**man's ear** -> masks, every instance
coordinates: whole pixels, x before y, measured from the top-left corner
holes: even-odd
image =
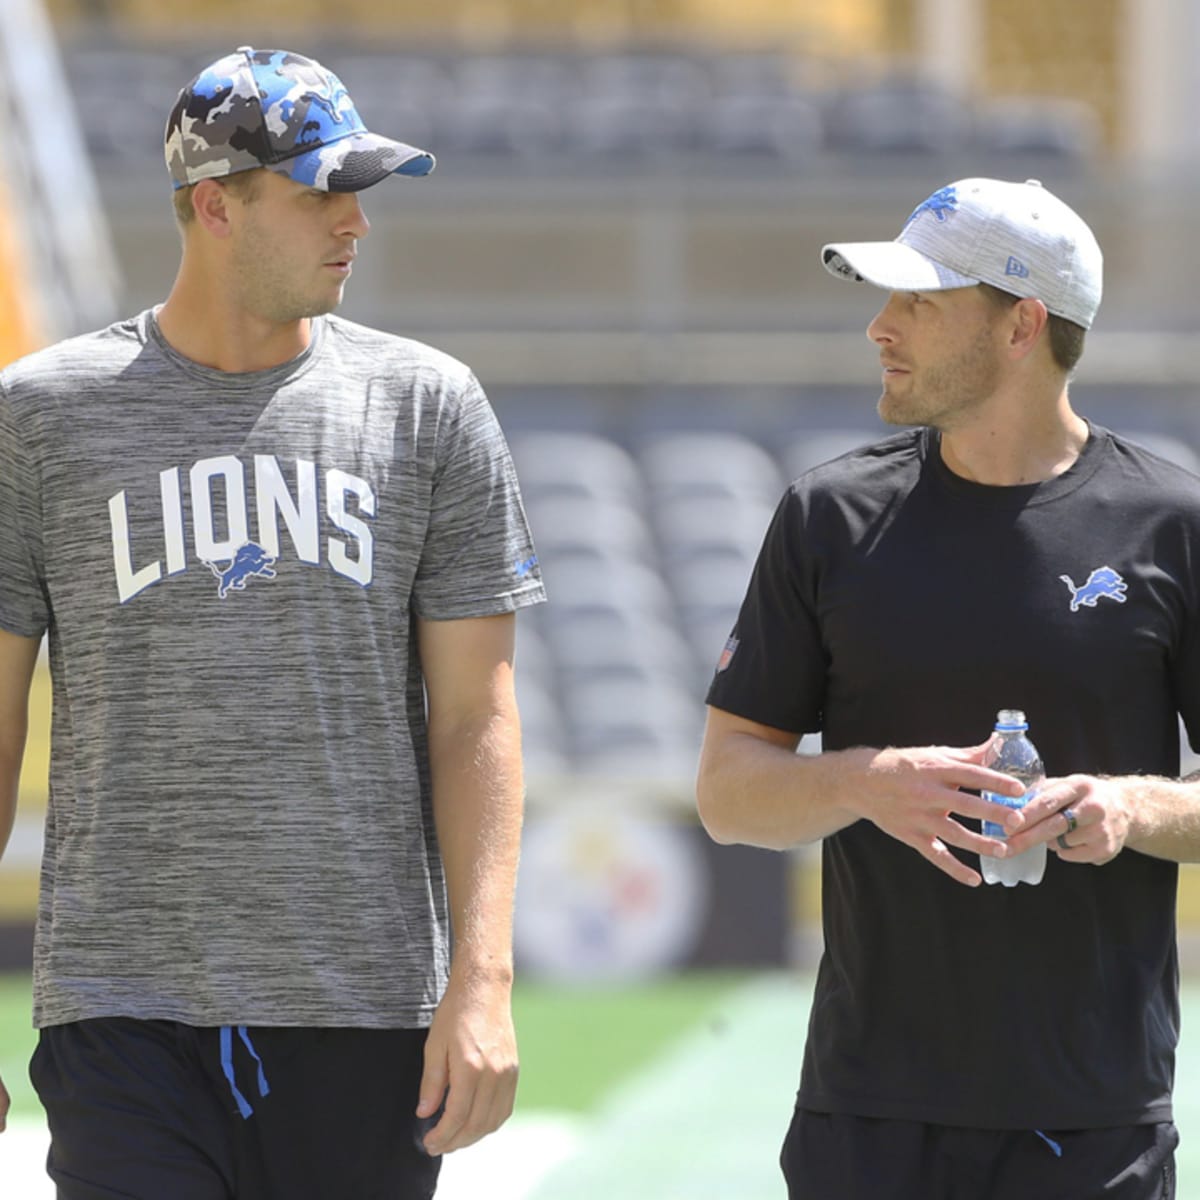
[[[193,186],[191,199],[197,223],[214,237],[225,238],[229,236],[231,231],[230,211],[231,195],[219,179],[204,179]]]
[[[1045,304],[1040,300],[1032,298],[1022,298],[1009,310],[1012,323],[1009,342],[1010,349],[1016,357],[1024,357],[1033,351],[1046,327],[1049,315]]]

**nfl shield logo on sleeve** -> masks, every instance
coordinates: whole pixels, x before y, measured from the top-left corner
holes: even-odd
[[[730,664],[739,644],[739,639],[735,636],[730,636],[725,645],[718,661],[716,669],[718,673],[724,671]]]

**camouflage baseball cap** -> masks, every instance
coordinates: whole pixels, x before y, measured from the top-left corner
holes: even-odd
[[[341,81],[315,60],[288,51],[241,48],[208,66],[180,94],[168,120],[165,137],[166,161],[175,189],[262,166],[320,191],[355,192],[371,186],[392,174],[426,176],[436,164],[433,154],[368,131]]]

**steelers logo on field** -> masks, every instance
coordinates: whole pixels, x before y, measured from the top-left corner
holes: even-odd
[[[514,928],[515,953],[522,970],[556,979],[586,981],[644,977],[679,965],[693,953],[702,930],[709,896],[708,871],[693,828],[662,818],[590,811],[560,813],[526,822]]]

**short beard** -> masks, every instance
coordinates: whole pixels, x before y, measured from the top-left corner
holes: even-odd
[[[290,284],[285,272],[273,270],[276,264],[263,256],[256,245],[248,242],[234,260],[241,302],[259,317],[280,324],[286,324],[331,313],[339,306],[343,298],[344,287],[335,294],[320,297],[303,295]]]
[[[994,392],[1000,376],[1000,365],[993,350],[990,323],[979,332],[973,344],[954,358],[923,372],[919,393],[913,392],[902,400],[896,400],[885,390],[878,401],[877,409],[882,419],[889,424],[909,426],[920,425],[947,432],[979,408]]]

